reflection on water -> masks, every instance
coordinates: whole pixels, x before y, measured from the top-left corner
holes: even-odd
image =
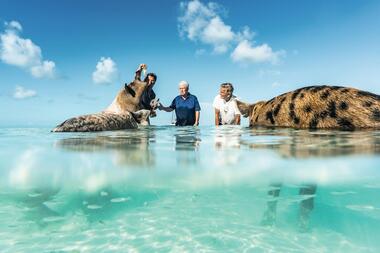
[[[258,142],[250,142],[243,141],[244,144],[254,149],[271,149],[276,151],[282,156],[292,158],[330,157],[335,157],[344,155],[369,154],[380,154],[380,131],[366,131],[348,132],[323,130],[319,131],[300,130],[288,129],[265,129],[255,128],[250,130],[251,132],[251,136],[266,136],[285,137],[272,142],[266,142],[262,143]]]
[[[115,160],[117,164],[121,165],[125,164],[130,165],[135,165],[141,167],[150,167],[154,165],[154,155],[151,149],[149,149],[149,144],[155,142],[155,134],[154,129],[143,129],[129,131],[127,135],[122,135],[118,133],[114,135],[108,135],[102,136],[102,135],[79,137],[71,137],[58,140],[55,144],[55,147],[62,148],[70,151],[85,152],[100,152],[110,150],[112,150],[115,156]]]
[[[201,142],[200,134],[200,130],[198,128],[190,127],[180,127],[176,129],[174,134],[175,138],[175,149],[176,151],[185,150],[190,151],[194,151],[198,150],[198,148]]]
[[[292,129],[245,128],[238,126],[204,127],[157,127],[151,126],[133,130],[96,133],[51,134],[45,129],[0,129],[0,223],[4,224],[0,230],[0,247],[7,252],[53,252],[134,251],[138,252],[155,251],[179,251],[242,252],[247,251],[308,252],[311,244],[317,251],[376,252],[380,249],[380,242],[376,237],[380,223],[380,206],[378,195],[380,174],[378,169],[380,146],[380,131],[363,131],[353,132],[296,130]]]
[[[176,129],[174,134],[175,138],[175,147],[176,159],[178,168],[185,167],[198,164],[199,162],[199,146],[201,142],[200,133],[199,128],[189,127],[180,127]]]
[[[86,152],[100,152],[110,150],[121,151],[125,164],[132,163],[138,164],[143,167],[147,165],[147,161],[152,161],[154,165],[153,151],[161,148],[157,145],[151,145],[156,143],[156,139],[162,137],[174,136],[175,146],[174,151],[199,151],[201,143],[202,136],[212,139],[213,137],[215,143],[214,148],[215,151],[237,149],[241,147],[247,147],[254,150],[263,149],[272,150],[276,152],[280,155],[287,158],[298,158],[335,157],[346,155],[371,155],[380,153],[380,131],[364,131],[350,132],[328,131],[326,130],[318,131],[283,129],[243,128],[232,126],[227,126],[214,129],[208,129],[203,135],[199,128],[189,127],[176,128],[172,129],[154,127],[144,128],[137,130],[131,130],[127,132],[114,132],[103,135],[88,135],[64,138],[57,140],[54,145],[57,148],[63,148],[71,151]],[[169,141],[163,145],[170,145]],[[156,134],[160,134],[157,138]]]

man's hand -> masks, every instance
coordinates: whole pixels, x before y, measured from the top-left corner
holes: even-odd
[[[199,124],[199,122],[197,122],[192,126],[198,126]]]
[[[143,69],[146,69],[147,67],[147,65],[145,64],[140,64],[137,70],[140,71]]]

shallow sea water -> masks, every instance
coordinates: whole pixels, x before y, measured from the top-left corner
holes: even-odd
[[[151,126],[134,130],[88,133],[52,133],[46,128],[0,128],[0,252],[346,252],[380,252],[380,131],[363,131],[351,132],[253,128],[233,126],[213,127],[198,127]]]

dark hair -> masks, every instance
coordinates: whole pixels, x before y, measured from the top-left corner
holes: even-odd
[[[148,73],[145,78],[144,81],[144,82],[148,82],[148,77],[150,76],[154,77],[156,83],[157,79],[157,75],[154,73]]]
[[[227,87],[231,88],[231,92],[235,91],[234,90],[234,88],[232,84],[230,83],[223,83],[219,86],[222,88],[229,88]]]

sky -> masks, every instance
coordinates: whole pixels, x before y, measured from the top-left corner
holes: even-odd
[[[18,0],[0,0],[0,126],[43,126],[52,127],[73,116],[98,112],[106,108],[125,83],[133,80],[135,71],[140,63],[147,63],[148,72],[155,72],[158,77],[154,90],[164,105],[169,105],[178,92],[178,82],[185,79],[190,85],[190,92],[198,97],[202,108],[200,125],[210,125],[214,123],[212,104],[221,83],[230,82],[235,86],[235,95],[243,101],[252,103],[261,100],[267,100],[278,95],[304,86],[328,84],[353,87],[380,94],[380,2],[368,0],[358,1],[323,0],[317,1],[303,0],[234,1],[230,0],[216,1],[193,0],[187,1],[163,0],[128,1],[74,0],[57,1],[39,0],[34,1]],[[161,125],[170,124],[172,113],[158,112],[158,116],[151,120],[152,124]]]

